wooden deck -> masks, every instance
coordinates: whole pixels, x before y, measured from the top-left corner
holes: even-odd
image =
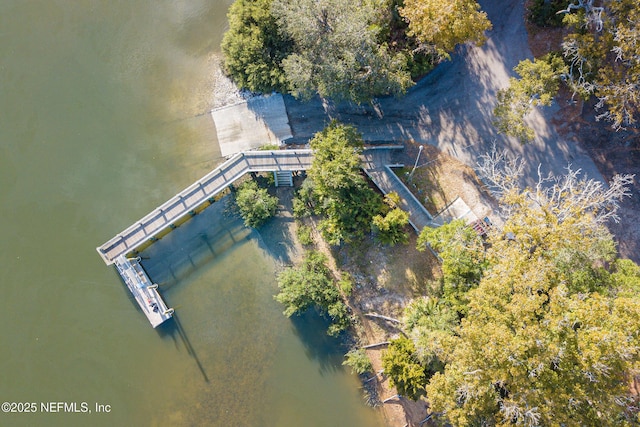
[[[244,175],[251,172],[296,171],[308,169],[311,165],[312,159],[312,150],[278,150],[276,151],[251,151],[238,153],[208,174],[196,182],[102,245],[96,249],[107,265],[113,264],[114,260],[121,255],[129,254],[147,242],[152,242],[159,238],[169,229],[174,228],[186,215],[195,214],[203,205],[212,203],[215,196]]]
[[[188,215],[194,215],[214,201],[214,197],[245,174],[254,172],[302,171],[310,168],[313,158],[312,149],[300,150],[246,151],[235,155],[205,176],[99,247],[97,251],[107,265],[111,265],[120,256],[135,255],[135,251],[144,245],[154,242],[180,224]],[[409,213],[411,226],[419,233],[425,225],[433,225],[431,216],[420,203],[389,168],[391,150],[403,148],[399,146],[386,146],[365,149],[363,153],[363,169],[384,194],[394,191],[398,193],[401,199],[401,208]]]

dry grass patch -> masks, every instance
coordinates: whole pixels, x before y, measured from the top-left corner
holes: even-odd
[[[489,215],[493,221],[496,217],[491,213],[498,208],[495,200],[477,176],[472,168],[464,164],[433,146],[429,145],[424,145],[419,165],[411,176],[412,165],[395,171],[398,176],[413,193],[418,200],[422,202],[430,213],[435,216],[459,196],[465,202],[480,219]],[[419,145],[409,142],[406,146],[407,159],[414,158],[415,160]]]

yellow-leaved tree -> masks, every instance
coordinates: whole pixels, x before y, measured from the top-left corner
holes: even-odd
[[[485,39],[484,32],[492,28],[485,12],[481,11],[478,3],[473,0],[405,0],[403,7],[399,8],[400,14],[408,23],[408,34],[416,38],[428,48],[433,49],[440,57],[449,58],[449,53],[453,51],[456,45],[468,42],[483,43]]]
[[[629,382],[638,371],[640,356],[640,296],[640,269],[630,261],[616,259],[615,243],[603,224],[615,218],[619,199],[630,194],[627,188],[632,176],[618,176],[607,186],[598,181],[581,178],[579,172],[569,170],[566,176],[541,178],[534,188],[520,188],[518,174],[522,169],[517,162],[507,162],[504,154],[494,153],[485,157],[480,169],[486,181],[497,190],[505,215],[504,226],[490,233],[486,252],[487,265],[477,286],[468,292],[468,312],[447,339],[441,339],[438,354],[445,367],[429,378],[426,391],[431,407],[442,422],[457,426],[484,425],[568,425],[585,426],[630,425],[637,419],[638,401],[630,392]]]

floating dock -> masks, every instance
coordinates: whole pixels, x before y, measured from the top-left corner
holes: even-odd
[[[158,285],[152,282],[140,263],[140,258],[127,258],[124,256],[119,256],[114,263],[119,273],[140,307],[147,317],[149,321],[154,328],[171,318],[174,312],[174,308],[168,308],[160,295],[158,291]]]

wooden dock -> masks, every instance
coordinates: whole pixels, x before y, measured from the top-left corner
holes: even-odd
[[[194,215],[214,202],[214,197],[248,172],[274,172],[279,181],[284,180],[281,173],[307,170],[311,167],[313,156],[312,150],[308,149],[295,150],[251,151],[238,153],[202,178],[99,247],[97,251],[107,265],[113,264],[117,258],[124,255],[132,257],[137,255],[136,251],[143,246],[157,241],[189,217]],[[400,207],[409,213],[411,226],[419,233],[426,226],[434,226],[431,215],[391,170],[391,166],[403,166],[390,164],[390,152],[403,146],[382,146],[365,149],[362,155],[364,171],[384,194],[394,191],[398,193],[401,199]]]
[[[251,151],[238,153],[202,178],[99,247],[97,251],[107,265],[115,264],[118,272],[154,328],[173,316],[173,309],[167,307],[157,290],[157,285],[153,284],[140,263],[137,253],[146,245],[153,243],[214,202],[214,198],[246,173],[273,172],[276,184],[292,185],[292,172],[308,170],[311,166],[313,158],[312,149],[297,150]],[[434,226],[433,219],[424,207],[393,172],[390,167],[403,166],[390,164],[391,152],[403,146],[382,146],[364,149],[362,156],[363,162],[362,168],[377,187],[385,194],[396,192],[400,197],[400,207],[409,213],[410,223],[418,233],[426,226]]]
[[[311,166],[312,158],[312,150],[279,150],[275,151],[250,151],[238,153],[208,174],[196,182],[96,249],[107,265],[113,264],[115,259],[122,255],[132,254],[137,249],[147,243],[152,243],[174,228],[188,215],[192,215],[212,203],[215,197],[230,185],[247,173],[256,172],[266,172],[297,171],[306,170]]]

